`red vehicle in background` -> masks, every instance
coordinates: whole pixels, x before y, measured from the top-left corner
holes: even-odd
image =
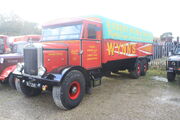
[[[12,88],[15,88],[15,84],[14,79],[11,73],[15,70],[16,66],[17,63],[19,62],[23,62],[23,48],[25,44],[26,46],[27,42],[16,42],[15,44],[14,42],[11,53],[5,54],[1,54],[0,57],[0,82],[2,83],[6,83],[10,82],[9,83]]]
[[[0,54],[9,53],[10,51],[9,45],[8,42],[8,36],[4,35],[0,35]]]
[[[39,35],[26,35],[22,36],[17,36],[13,37],[13,42],[12,40],[13,44],[15,42],[21,42],[19,41],[23,42],[21,41],[29,42],[33,41],[34,42],[39,42],[41,38],[41,36]]]
[[[77,18],[53,21],[48,23],[43,26],[42,39],[40,43],[27,45],[24,49],[24,63],[18,63],[17,67],[13,73],[14,76],[20,80],[16,80],[16,89],[27,96],[34,96],[40,94],[42,90],[46,90],[47,89],[52,90],[53,100],[58,107],[62,109],[71,109],[79,105],[82,100],[85,93],[89,93],[92,87],[100,85],[102,76],[103,76],[112,72],[116,72],[120,70],[129,70],[131,77],[136,78],[146,74],[148,67],[149,58],[152,54],[152,45],[153,37],[152,33],[146,31],[117,21],[102,17],[85,17],[81,18]]]
[[[11,46],[11,53],[5,54],[5,53],[0,55],[0,81],[1,83],[5,83],[9,82],[10,86],[13,88],[15,88],[15,84],[14,79],[11,73],[15,70],[16,66],[17,63],[19,62],[23,62],[23,50],[24,46],[30,42],[30,41],[33,42],[39,42],[39,41],[41,37],[40,35],[25,35],[27,36],[14,37],[10,37],[11,41],[11,43],[9,43]],[[13,40],[13,44],[12,42]]]

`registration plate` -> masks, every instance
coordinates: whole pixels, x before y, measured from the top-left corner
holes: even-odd
[[[33,83],[28,81],[27,80],[26,85],[30,87],[37,88],[37,84],[35,83]]]
[[[169,67],[167,71],[168,72],[173,72],[175,70],[173,68]]]

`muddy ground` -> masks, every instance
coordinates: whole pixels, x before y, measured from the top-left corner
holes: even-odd
[[[0,85],[0,120],[56,120],[105,120],[161,120],[180,120],[180,86],[179,82],[171,83],[166,82],[166,79],[164,79],[165,73],[160,71],[154,70],[150,70],[146,77],[142,77],[136,80],[129,78],[128,74],[124,73],[118,74],[114,74],[109,77],[104,77],[102,81],[102,85],[93,89],[92,95],[86,95],[83,100],[81,104],[76,108],[72,110],[68,111],[64,111],[57,108],[53,102],[51,93],[44,93],[37,97],[29,98],[25,97],[16,91],[11,89],[8,85]]]

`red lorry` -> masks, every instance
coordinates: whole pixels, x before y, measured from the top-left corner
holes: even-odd
[[[4,35],[0,35],[0,54],[2,54],[10,52],[10,49],[8,43],[8,36]]]
[[[38,44],[29,44],[24,49],[24,63],[18,63],[17,67],[13,74],[19,80],[16,80],[16,84],[17,90],[28,96],[35,96],[40,94],[42,90],[52,90],[53,100],[58,107],[62,109],[71,109],[79,105],[82,100],[85,93],[89,93],[92,87],[100,85],[102,76],[103,76],[111,72],[115,72],[121,70],[128,70],[133,78],[137,78],[141,75],[145,75],[148,68],[149,57],[152,55],[152,45],[153,37],[152,33],[143,30],[120,22],[102,17],[90,17],[84,17],[53,21],[48,23],[43,26],[42,35],[42,41]]]

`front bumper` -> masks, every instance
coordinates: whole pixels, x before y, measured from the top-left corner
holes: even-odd
[[[62,78],[60,74],[52,74],[46,75],[43,77],[29,75],[20,73],[13,73],[13,76],[20,80],[21,82],[26,83],[27,86],[32,87],[39,88],[37,87],[42,87],[44,85],[52,86],[56,86],[60,85],[61,78]]]
[[[180,68],[172,67],[167,67],[166,70],[168,72],[173,72],[180,73]]]

